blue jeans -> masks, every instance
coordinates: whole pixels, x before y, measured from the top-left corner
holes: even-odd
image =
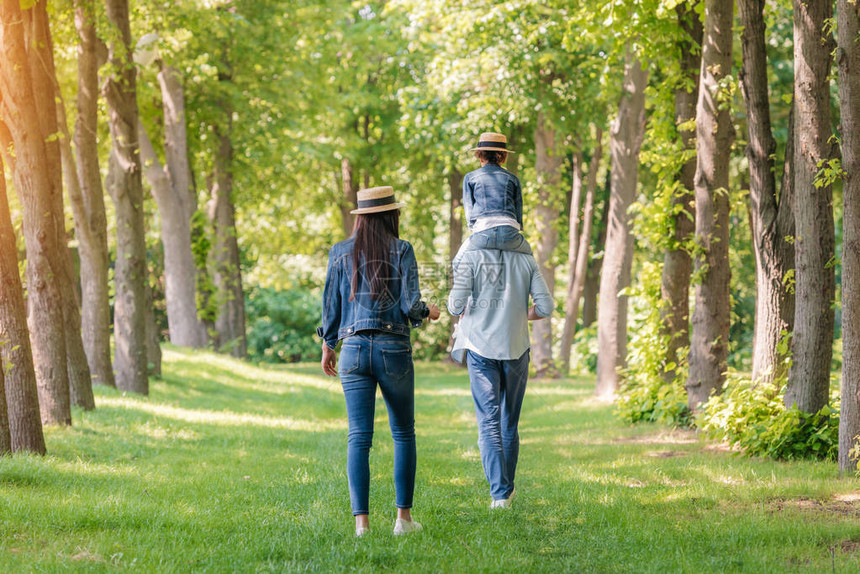
[[[515,252],[532,255],[532,249],[522,233],[508,225],[500,225],[470,235],[455,255],[452,265],[455,269],[464,253],[475,250],[484,249],[490,249]]]
[[[410,337],[366,330],[343,340],[338,369],[346,401],[349,425],[348,440],[347,471],[353,515],[369,514],[369,452],[372,445],[377,383],[380,388],[388,410],[390,428],[394,444],[394,472],[396,507],[405,509],[412,507],[416,467],[416,448],[414,428],[414,371]]]
[[[495,501],[508,498],[513,491],[519,448],[518,424],[528,376],[529,350],[517,360],[494,360],[485,358],[469,350],[466,357],[479,432],[479,444],[484,472],[490,486],[490,494]]]

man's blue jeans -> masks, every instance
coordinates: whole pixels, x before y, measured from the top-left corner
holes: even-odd
[[[495,501],[508,498],[513,491],[519,448],[518,424],[528,376],[529,350],[516,360],[494,360],[485,358],[470,350],[466,356],[479,433],[479,444],[484,471],[490,486],[490,494]]]
[[[394,444],[395,503],[397,508],[412,508],[416,468],[416,448],[414,428],[414,371],[410,339],[406,336],[395,335],[369,330],[344,339],[338,367],[346,401],[349,425],[347,463],[347,471],[353,515],[369,514],[369,451],[372,445],[377,383],[387,406],[390,427]]]

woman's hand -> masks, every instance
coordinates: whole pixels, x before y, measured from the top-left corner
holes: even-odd
[[[428,320],[433,321],[438,320],[440,316],[440,311],[437,305],[432,304],[428,304],[429,311]]]
[[[322,346],[322,359],[321,363],[323,372],[327,375],[335,377],[337,374],[337,369],[336,365],[337,361],[337,355],[335,350],[329,348],[327,344],[323,341]]]

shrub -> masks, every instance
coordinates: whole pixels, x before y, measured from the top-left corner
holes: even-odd
[[[755,384],[747,378],[735,375],[729,377],[722,394],[711,398],[704,406],[696,421],[698,426],[707,436],[740,447],[746,454],[766,456],[780,460],[811,458],[835,460],[838,452],[838,391],[831,396],[831,404],[812,414],[800,412],[796,407],[786,408],[783,403],[785,385]]]
[[[281,291],[273,288],[255,287],[246,293],[247,336],[249,357],[255,362],[282,363],[321,360],[321,341],[316,335],[316,328],[320,321],[321,305],[321,296],[318,291],[299,287]]]

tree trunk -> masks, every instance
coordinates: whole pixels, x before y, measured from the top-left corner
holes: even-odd
[[[606,237],[611,189],[611,169],[608,169],[601,199],[602,206],[600,219],[597,229],[597,237],[594,243],[594,253],[588,263],[583,291],[582,316],[583,328],[590,328],[597,320],[597,306]]]
[[[828,403],[834,327],[835,274],[835,235],[831,185],[817,187],[814,183],[821,162],[832,158],[829,76],[832,61],[833,37],[825,31],[825,21],[832,18],[832,0],[794,0],[795,115],[794,188],[796,235],[796,299],[792,362],[784,401],[787,406],[795,404],[803,412],[816,412]]]
[[[196,299],[196,269],[191,240],[191,219],[196,209],[196,198],[191,184],[186,129],[184,93],[176,71],[171,66],[164,66],[158,76],[163,101],[165,130],[165,150],[166,164],[163,168],[141,121],[138,126],[144,172],[156,202],[161,220],[161,236],[164,252],[165,294],[170,341],[175,345],[196,348],[206,347],[208,340],[206,330],[198,317]]]
[[[214,163],[213,185],[211,192],[212,197],[209,215],[213,225],[215,237],[210,255],[212,263],[213,275],[219,306],[216,328],[219,338],[218,347],[221,352],[229,352],[233,357],[243,358],[248,354],[245,331],[244,299],[232,196],[232,162],[233,152],[231,138],[232,123],[230,111],[226,110],[225,124],[215,127],[219,143]]]
[[[70,202],[73,210],[81,260],[82,324],[83,342],[94,383],[116,387],[111,358],[110,338],[109,257],[107,238],[107,222],[98,153],[98,76],[99,62],[98,51],[101,46],[95,31],[95,4],[93,0],[77,0],[75,21],[80,41],[78,49],[78,78],[77,115],[74,136],[80,197],[73,194],[73,185],[69,185]]]
[[[639,154],[644,136],[645,116],[645,89],[647,85],[647,71],[642,69],[641,63],[628,46],[623,89],[617,117],[611,131],[610,147],[611,159],[611,194],[608,208],[609,216],[601,278],[598,317],[598,354],[596,395],[602,400],[612,400],[617,389],[619,380],[618,370],[626,366],[627,332],[627,297],[619,293],[630,285],[633,248],[632,223],[627,211],[635,198],[638,175]]]
[[[160,340],[157,325],[155,319],[152,288],[148,280],[145,287],[147,307],[146,320],[147,364],[148,374],[158,377],[162,376],[162,354],[160,346]]]
[[[560,171],[564,161],[554,128],[546,123],[543,113],[539,111],[535,139],[535,166],[539,189],[539,202],[535,210],[535,225],[539,239],[536,246],[536,260],[546,282],[550,293],[554,295],[555,279],[555,265],[553,257],[558,241],[556,222],[560,214],[557,204],[560,190]],[[557,377],[559,373],[553,362],[552,353],[552,327],[551,318],[533,322],[531,352],[537,378]]]
[[[106,97],[109,108],[109,124],[113,144],[111,169],[113,173],[109,190],[115,205],[117,220],[117,239],[115,273],[115,307],[114,311],[115,365],[118,389],[148,395],[145,280],[146,276],[142,180],[137,128],[138,124],[138,110],[136,98],[136,68],[132,63],[132,52],[128,0],[106,0],[108,20],[118,33],[110,47],[110,61],[113,74],[106,83]]]
[[[30,451],[44,455],[45,447],[39,405],[36,377],[27,322],[27,314],[19,272],[15,237],[8,205],[5,175],[2,160],[0,160],[0,291],[4,295],[0,301],[0,378],[4,378],[5,390],[1,389],[0,418],[5,417],[11,442],[9,447],[14,451]],[[0,137],[4,149],[8,149],[7,144],[8,136]],[[6,13],[4,9],[2,16],[5,24]],[[0,129],[6,129],[1,123]]]
[[[739,17],[743,27],[741,38],[743,51],[742,90],[747,108],[748,145],[747,150],[750,178],[750,219],[756,258],[756,283],[757,289],[752,378],[770,383],[786,374],[784,358],[778,352],[779,340],[793,329],[794,295],[785,283],[786,274],[794,267],[794,246],[786,239],[794,236],[792,185],[784,185],[782,194],[778,199],[774,170],[775,141],[772,133],[768,92],[768,74],[764,14],[765,0],[738,0]],[[786,156],[790,156],[793,146],[789,140]],[[789,138],[793,136],[790,119]]]
[[[696,239],[700,252],[695,260],[695,269],[701,279],[695,288],[695,308],[692,321],[692,330],[687,387],[689,409],[694,410],[714,392],[722,391],[726,366],[730,318],[729,216],[729,163],[732,134],[731,116],[728,102],[722,102],[719,83],[731,73],[733,4],[732,0],[705,0],[705,30],[702,53],[701,78],[697,107],[697,166],[695,180],[696,218]]]
[[[9,427],[7,405],[5,395],[5,383],[3,369],[0,367],[0,458],[12,452],[11,449],[11,439]]]
[[[838,0],[838,40],[837,61],[839,69],[839,87],[841,122],[843,168],[845,172],[843,187],[844,204],[843,221],[842,293],[843,323],[843,363],[839,439],[839,466],[841,472],[851,472],[857,468],[857,458],[851,459],[848,452],[857,444],[860,433],[860,44],[856,41],[860,33],[860,14],[857,3],[846,0]]]
[[[693,264],[689,249],[689,243],[695,232],[695,197],[693,193],[696,168],[695,145],[695,129],[678,129],[678,135],[685,151],[691,153],[677,175],[678,188],[672,198],[671,233],[670,245],[665,254],[661,280],[661,295],[662,301],[661,318],[664,334],[668,337],[663,378],[668,384],[676,378],[676,367],[680,360],[679,352],[689,346],[689,289]],[[701,61],[702,25],[694,5],[683,3],[676,6],[678,22],[685,35],[678,43],[677,47],[680,54],[680,67],[682,82],[675,91],[674,102],[676,126],[695,120]]]
[[[508,149],[515,149],[522,146],[523,141],[520,137],[525,130],[522,126],[515,125],[511,127],[511,131],[508,140]],[[520,154],[516,153],[507,154],[505,166],[503,167],[515,175],[518,175]]]
[[[598,126],[596,136],[596,143],[589,166],[586,187],[586,195],[582,218],[583,226],[581,232],[578,232],[576,222],[579,218],[579,209],[575,191],[571,201],[570,239],[568,259],[569,265],[565,314],[565,319],[561,341],[561,373],[566,376],[570,373],[570,362],[571,346],[575,335],[580,303],[583,293],[589,261],[588,257],[593,220],[594,200],[597,184],[597,177],[602,154],[602,131]]]
[[[40,122],[31,70],[25,49],[24,29],[25,17],[17,0],[3,0],[0,17],[2,24],[2,65],[0,69],[4,87],[3,97],[0,101],[0,115],[8,127],[7,140],[11,138],[15,153],[9,153],[9,141],[2,142],[3,151],[14,175],[15,186],[24,208],[24,230],[27,253],[27,285],[29,297],[29,324],[39,392],[39,400],[43,424],[71,425],[70,396],[62,293],[58,278],[66,272],[58,239],[57,221],[52,194],[55,190],[49,174],[61,172],[60,162],[50,165]]]
[[[463,221],[459,209],[462,203],[462,186],[463,174],[456,168],[451,167],[448,176],[448,182],[450,195],[449,208],[449,251],[448,262],[453,261],[463,241]],[[452,339],[454,328],[460,318],[452,316],[450,322],[449,339],[449,343],[453,343]],[[453,278],[451,269],[448,268],[449,276]]]
[[[348,158],[344,157],[341,162],[341,168],[343,196],[341,202],[342,223],[345,238],[352,236],[354,224],[354,216],[350,213],[352,209],[356,209],[358,186],[356,180],[353,176],[353,168]]]

